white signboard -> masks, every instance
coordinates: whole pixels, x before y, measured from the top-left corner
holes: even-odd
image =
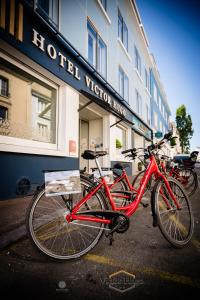
[[[102,175],[105,179],[107,183],[108,184],[112,184],[114,181],[113,172],[110,170],[106,171],[102,171]],[[93,174],[95,178],[99,179],[100,177],[99,171],[97,170],[96,170],[91,174]]]
[[[46,196],[59,195],[81,193],[80,174],[79,170],[75,170],[71,171],[65,171],[49,172],[45,172],[45,192]]]

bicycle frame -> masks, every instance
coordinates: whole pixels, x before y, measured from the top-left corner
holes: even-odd
[[[138,189],[136,197],[132,203],[125,206],[120,207],[116,207],[114,200],[109,187],[104,177],[102,177],[101,182],[84,197],[73,209],[71,213],[66,216],[67,221],[70,222],[74,220],[78,220],[94,222],[99,223],[110,224],[111,220],[107,219],[103,219],[98,217],[85,216],[78,212],[82,205],[83,205],[94,195],[103,187],[104,187],[107,198],[112,209],[112,211],[123,211],[129,218],[136,211],[138,207],[143,195],[149,179],[154,174],[156,179],[160,178],[163,180],[171,197],[176,205],[177,209],[180,209],[180,206],[175,197],[168,182],[163,173],[161,173],[156,162],[156,160],[153,154],[150,154],[150,162],[146,170],[142,179],[141,180],[139,189]],[[171,208],[166,198],[163,194],[161,189],[161,193],[168,208]]]

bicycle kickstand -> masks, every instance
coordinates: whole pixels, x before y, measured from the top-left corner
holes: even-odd
[[[109,233],[109,234],[105,236],[108,238],[109,238],[109,244],[111,247],[114,241],[113,234],[114,233]]]

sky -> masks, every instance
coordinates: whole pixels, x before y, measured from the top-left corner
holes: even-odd
[[[149,43],[150,50],[154,55],[163,85],[166,92],[168,101],[172,112],[172,120],[175,120],[176,109],[183,103],[186,107],[187,112],[191,115],[193,123],[194,134],[190,142],[192,150],[200,145],[200,0],[136,0],[136,2]]]

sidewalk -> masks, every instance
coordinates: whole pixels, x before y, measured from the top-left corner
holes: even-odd
[[[26,212],[29,204],[31,200],[32,196],[28,196],[24,197],[0,201],[0,250],[1,250],[20,239],[21,238],[26,236],[26,229],[25,224]]]
[[[25,197],[14,198],[16,199],[2,200],[0,202],[0,250],[4,249],[5,248],[11,244],[26,236],[26,225],[25,227],[26,212],[30,202],[33,196],[23,196]],[[130,177],[131,182],[133,178],[130,175]]]

